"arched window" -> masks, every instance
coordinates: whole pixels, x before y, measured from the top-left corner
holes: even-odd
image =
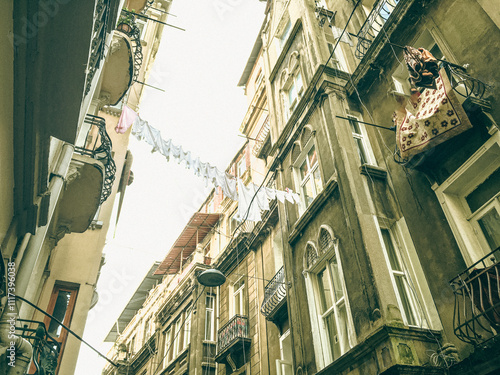
[[[307,269],[311,268],[316,262],[318,258],[318,254],[316,250],[312,244],[308,243],[306,247],[305,258],[305,265]]]
[[[300,139],[302,147],[306,147],[305,146],[311,138],[313,134],[313,132],[310,126],[307,125],[303,127],[302,133]]]
[[[319,233],[318,239],[319,249],[321,253],[323,253],[328,250],[333,243],[334,242],[334,238],[331,232],[324,226],[322,226]]]
[[[301,150],[300,146],[297,142],[293,145],[291,153],[291,163],[294,164],[299,157],[301,152]]]

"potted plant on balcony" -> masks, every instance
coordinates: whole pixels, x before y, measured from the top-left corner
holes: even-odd
[[[123,32],[129,35],[132,31],[135,23],[135,17],[134,13],[135,11],[133,8],[130,12],[127,8],[123,8],[124,12],[123,11],[118,21],[118,23],[116,29]]]

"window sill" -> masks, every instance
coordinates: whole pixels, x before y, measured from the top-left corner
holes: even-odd
[[[373,165],[368,164],[364,164],[360,166],[360,173],[369,177],[370,178],[374,178],[382,180],[386,180],[387,176],[387,171],[384,169],[380,167]]]
[[[331,179],[326,185],[321,193],[317,195],[313,201],[300,217],[295,223],[288,239],[288,241],[292,246],[300,236],[302,232],[305,227],[316,215],[317,211],[323,206],[325,202],[330,196],[337,187],[338,185],[336,179]]]

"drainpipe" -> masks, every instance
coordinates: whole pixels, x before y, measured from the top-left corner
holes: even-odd
[[[22,259],[17,262],[18,271],[16,279],[16,294],[24,297],[29,300],[37,300],[36,295],[38,289],[38,285],[45,265],[42,258],[48,259],[43,256],[43,246],[59,197],[64,185],[64,179],[67,173],[74,150],[74,146],[66,142],[62,147],[55,169],[51,174],[51,178],[48,190],[51,196],[50,200],[47,225],[38,228],[35,235],[31,237]],[[23,303],[18,316],[27,320],[29,311],[27,306]]]
[[[33,351],[31,344],[25,339],[14,334],[11,330],[15,325],[16,312],[7,313],[7,297],[3,297],[0,304],[0,307],[3,307],[3,312],[0,321],[0,343],[3,343],[5,348],[0,354],[1,355],[5,351],[7,358],[6,362],[7,370],[6,375],[23,375],[26,373],[31,362]],[[9,359],[12,349],[13,359]],[[12,362],[13,366],[10,365]]]

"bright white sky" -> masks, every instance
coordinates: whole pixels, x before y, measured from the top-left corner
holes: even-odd
[[[238,131],[248,105],[242,89],[237,85],[251,51],[264,17],[264,3],[254,0],[174,0],[170,12],[178,17],[169,17],[167,22],[185,28],[185,32],[165,26],[160,48],[148,83],[166,90],[165,92],[147,88],[140,107],[141,117],[160,130],[164,138],[171,138],[173,142],[223,170],[243,143]],[[98,285],[100,301],[89,314],[84,339],[106,355],[111,345],[103,340],[153,262],[162,259],[189,219],[207,197],[212,187],[206,187],[203,180],[175,162],[168,162],[159,153],[151,154],[151,146],[131,138],[129,147],[134,155],[133,169],[135,180],[127,190],[125,200],[115,238],[109,240],[105,248],[106,264],[103,268]],[[100,375],[106,362],[83,343],[75,375]]]

